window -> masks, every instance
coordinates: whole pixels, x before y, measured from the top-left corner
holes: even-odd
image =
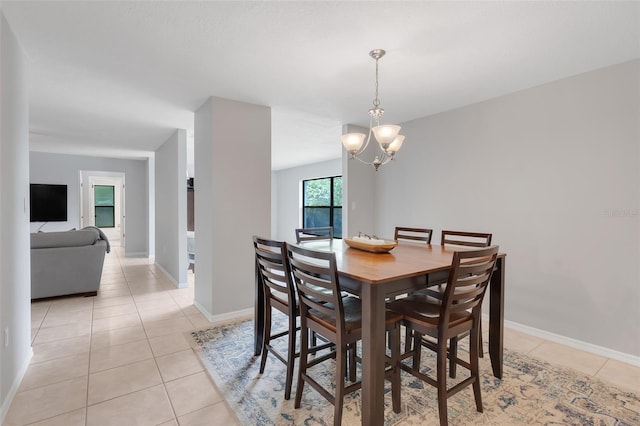
[[[115,205],[114,186],[102,185],[94,185],[95,224],[95,226],[101,228],[111,228],[115,227]]]
[[[330,177],[303,181],[303,228],[333,226],[335,238],[342,238],[342,176],[336,176]]]

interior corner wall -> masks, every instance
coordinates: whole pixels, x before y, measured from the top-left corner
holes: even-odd
[[[188,286],[187,279],[187,215],[186,192],[186,130],[178,129],[155,153],[155,187],[159,189],[155,194],[155,263],[161,267],[171,278],[176,286],[182,288]]]
[[[149,256],[149,206],[146,200],[149,198],[148,160],[136,160],[47,153],[31,151],[29,155],[30,181],[36,183],[67,184],[68,188],[68,222],[48,222],[41,231],[54,231],[67,230],[80,227],[80,200],[79,171],[86,170],[125,173],[126,178],[125,197],[125,255],[130,256]],[[42,223],[33,223],[30,231],[35,232]]]
[[[365,164],[355,159],[349,159],[349,155],[343,148],[342,152],[343,186],[343,236],[353,236],[360,232],[369,234],[375,231],[376,212],[375,205],[376,200],[375,181],[377,175],[385,176],[386,168],[400,166],[394,162],[381,167],[377,172],[372,165]],[[351,133],[360,133],[369,134],[367,129],[349,124],[343,126],[342,134]],[[378,148],[374,139],[364,154],[367,161],[373,161],[374,153]],[[393,238],[393,229],[391,234],[386,230],[377,232],[380,237]],[[365,156],[371,154],[371,159]]]
[[[505,319],[519,324],[633,356],[640,356],[640,339],[636,338],[640,321],[640,238],[640,60],[629,62],[582,74],[472,105],[402,124],[406,139],[393,167],[388,166],[376,179],[377,232],[387,231],[398,223],[434,228],[436,245],[442,229],[493,232],[493,241],[506,254]]]
[[[210,319],[226,314],[253,308],[255,293],[255,268],[252,235],[270,236],[271,222],[271,112],[269,107],[248,104],[219,98],[211,97],[196,111],[195,118],[195,279],[195,304]]]
[[[28,83],[27,78],[28,72],[25,55],[0,9],[0,106],[0,254],[0,333],[2,337],[0,347],[0,423],[2,423],[27,368],[32,354],[31,348],[30,271],[29,198]],[[4,345],[5,333],[8,333],[8,347]]]
[[[275,180],[274,185],[276,189],[272,195],[272,203],[275,207],[274,212],[275,231],[273,235],[274,239],[285,241],[295,242],[295,229],[301,227],[302,209],[302,204],[301,200],[302,192],[301,182],[304,180],[342,175],[342,167],[340,158],[276,171],[273,174]]]
[[[147,218],[146,239],[148,251],[146,254],[149,258],[155,258],[155,250],[156,246],[155,237],[155,220],[156,216],[155,205],[156,190],[155,181],[155,172],[156,168],[155,163],[155,153],[151,153],[145,164],[146,168],[146,175],[147,175],[145,192],[147,195],[146,200],[148,201],[144,203],[145,211],[145,218]],[[141,253],[137,255],[145,255],[145,253]]]

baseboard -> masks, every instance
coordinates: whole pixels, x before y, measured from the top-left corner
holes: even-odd
[[[511,329],[527,334],[567,346],[597,355],[602,356],[632,365],[636,366],[640,366],[640,357],[593,344],[553,333],[511,321],[504,320],[504,326]],[[487,325],[489,320],[488,315],[483,315],[483,321]]]
[[[7,395],[0,408],[0,425],[3,424],[7,414],[15,396],[24,377],[32,359],[33,355],[33,351],[30,346],[28,354],[22,365],[19,370],[13,383],[7,394]]]
[[[237,320],[249,318],[253,317],[254,313],[254,308],[249,308],[238,311],[215,315],[212,314],[200,304],[195,300],[193,304],[208,321],[212,323],[217,323],[228,322],[233,320]]]

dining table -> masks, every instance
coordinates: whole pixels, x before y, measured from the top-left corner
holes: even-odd
[[[350,247],[341,239],[315,241],[301,244],[305,247],[335,253],[341,289],[360,297],[362,307],[362,418],[362,425],[372,426],[384,424],[385,337],[385,303],[388,298],[425,288],[434,276],[443,277],[450,270],[454,252],[470,250],[474,247],[444,245],[422,244],[407,242],[400,242],[388,252],[373,252]],[[505,253],[499,253],[488,290],[489,316],[489,353],[494,377],[503,378],[503,329],[504,317]],[[262,303],[262,287],[256,273],[256,294],[254,330],[254,354],[260,354],[263,340],[264,320],[264,307]]]

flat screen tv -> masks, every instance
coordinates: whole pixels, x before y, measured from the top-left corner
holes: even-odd
[[[47,184],[30,184],[30,222],[44,222],[67,221],[67,185]]]

